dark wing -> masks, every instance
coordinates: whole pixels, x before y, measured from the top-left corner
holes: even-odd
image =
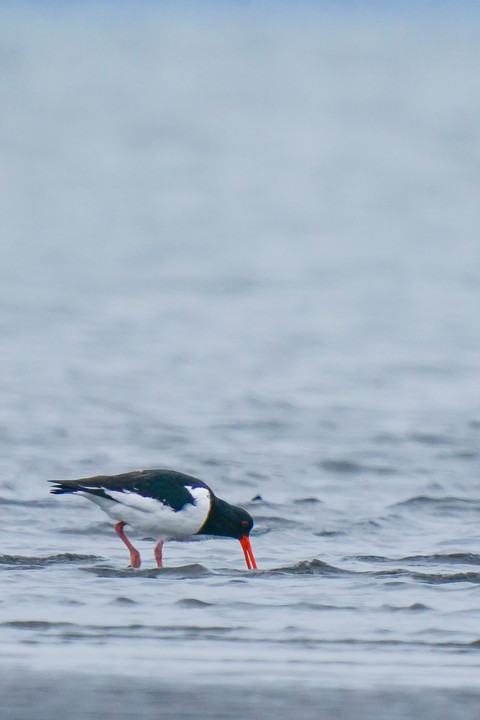
[[[50,491],[55,494],[84,492],[114,500],[108,491],[127,492],[134,492],[141,496],[155,499],[177,511],[181,510],[186,504],[194,504],[194,499],[188,488],[203,487],[212,492],[205,483],[191,476],[175,471],[160,469],[134,471],[113,476],[99,476],[71,481],[51,481],[55,485]]]

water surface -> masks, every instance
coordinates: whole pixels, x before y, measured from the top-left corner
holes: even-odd
[[[50,688],[44,699],[81,676],[93,693],[101,676],[114,695],[126,677],[144,698],[154,687],[198,689],[207,714],[221,711],[208,704],[214,684],[222,698],[242,698],[253,686],[263,713],[275,691],[291,699],[308,692],[312,703],[342,702],[338,717],[356,707],[369,718],[382,710],[387,690],[393,718],[447,712],[474,718],[480,659],[480,408],[477,377],[480,363],[480,207],[478,203],[480,130],[478,18],[308,16],[262,18],[240,13],[211,22],[187,15],[166,15],[138,11],[133,22],[102,23],[98,17],[10,14],[0,30],[2,113],[0,117],[1,160],[6,180],[1,194],[2,260],[0,267],[0,501],[1,533],[0,664],[14,687]],[[164,569],[155,569],[152,540],[131,533],[145,560],[139,572],[127,567],[127,553],[100,510],[83,499],[49,496],[46,480],[125,471],[142,467],[169,467],[201,477],[222,497],[245,507],[256,520],[251,540],[259,571],[247,572],[239,543],[224,538],[166,545]],[[436,687],[450,692],[439,709]],[[405,715],[399,697],[408,689]]]

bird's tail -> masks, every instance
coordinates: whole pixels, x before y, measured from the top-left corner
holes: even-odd
[[[75,481],[54,481],[52,480],[48,482],[52,482],[53,486],[50,490],[51,494],[56,494],[73,493],[78,491],[82,489]]]

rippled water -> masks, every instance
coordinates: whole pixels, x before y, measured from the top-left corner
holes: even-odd
[[[127,17],[41,13],[8,13],[0,32],[2,114],[0,120],[1,158],[7,180],[0,195],[2,217],[0,403],[0,666],[15,687],[42,687],[45,704],[62,688],[79,693],[75,677],[97,694],[129,683],[153,701],[152,688],[220,688],[191,700],[215,703],[204,716],[241,717],[243,688],[256,689],[248,711],[309,718],[319,704],[333,716],[380,717],[387,693],[410,692],[419,717],[443,717],[438,688],[460,692],[466,707],[452,695],[456,717],[475,718],[480,660],[480,407],[478,385],[480,358],[480,206],[478,202],[480,135],[478,18],[302,16],[224,14],[215,22],[190,15],[165,15],[145,8]],[[256,521],[251,540],[259,571],[246,571],[241,546],[231,539],[199,539],[165,546],[165,569],[155,569],[152,541],[132,532],[144,560],[141,571],[127,568],[128,555],[100,510],[83,499],[49,496],[47,480],[126,471],[141,467],[169,467],[201,477],[223,498],[246,507]],[[117,708],[117,718],[153,712],[136,697],[137,711]],[[390,694],[390,719],[413,716],[393,701]]]

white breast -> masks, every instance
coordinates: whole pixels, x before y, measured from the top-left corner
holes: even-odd
[[[105,492],[113,498],[112,500],[85,492],[80,493],[97,504],[116,522],[121,521],[150,535],[159,540],[165,540],[175,538],[181,539],[196,534],[204,524],[209,514],[211,501],[208,489],[201,487],[194,488],[186,486],[194,499],[194,504],[188,503],[180,510],[176,512],[169,506],[155,499],[142,496],[132,491],[114,491],[104,488]]]

